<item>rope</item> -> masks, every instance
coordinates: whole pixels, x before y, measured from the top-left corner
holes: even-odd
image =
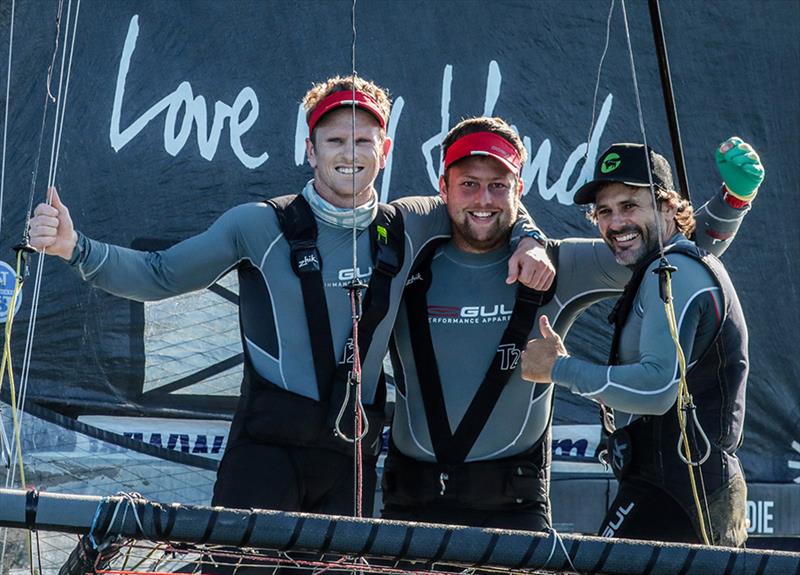
[[[2,156],[0,163],[0,233],[2,230],[2,221],[4,202],[4,194],[5,172],[7,141],[7,131],[10,102],[10,90],[13,47],[13,36],[15,17],[15,0],[12,0],[9,30],[9,35],[7,77],[3,131]]]
[[[588,156],[592,133],[595,127],[597,99],[604,62],[608,50],[610,38],[611,26],[611,21],[615,5],[615,0],[611,0],[606,25],[606,34],[604,47],[598,67],[592,103],[592,115],[589,130],[587,135],[586,156]]]
[[[677,411],[685,458],[680,456],[686,462],[699,525],[703,542],[707,545],[711,545],[706,528],[706,524],[693,470],[696,465],[702,478],[702,470],[698,467],[707,457],[697,464],[692,463],[691,451],[686,434],[686,421],[684,415],[684,409],[694,409],[691,395],[686,380],[686,362],[684,353],[680,344],[671,286],[671,275],[676,269],[668,264],[665,253],[662,228],[652,174],[651,160],[648,147],[632,46],[628,22],[625,0],[621,0],[623,17],[634,91],[640,130],[644,146],[644,152],[648,168],[648,178],[654,213],[661,261],[661,266],[658,271],[664,280],[664,299],[666,316],[679,360],[679,385],[677,401]],[[703,498],[706,504],[706,514],[708,514],[707,495],[703,488]]]

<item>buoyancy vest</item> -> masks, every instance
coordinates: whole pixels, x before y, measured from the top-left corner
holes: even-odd
[[[711,444],[710,457],[700,467],[707,495],[711,498],[716,491],[726,486],[733,476],[742,474],[741,465],[734,453],[741,443],[745,410],[745,391],[748,372],[747,328],[739,300],[728,273],[718,259],[692,244],[682,242],[666,247],[666,254],[682,254],[701,262],[712,275],[721,290],[723,302],[718,329],[713,341],[687,373],[688,388],[694,400],[697,418]],[[633,457],[628,472],[660,486],[687,509],[695,509],[686,464],[679,459],[677,448],[680,432],[676,403],[668,412],[661,416],[644,415],[624,428],[631,440]],[[641,263],[609,318],[615,328],[609,365],[617,364],[621,333],[649,265],[660,257],[658,252]],[[687,432],[694,460],[704,452],[705,446],[693,425],[689,425]]]
[[[345,399],[352,362],[352,339],[340,354],[335,354],[321,270],[323,262],[316,244],[317,224],[309,204],[300,194],[269,199],[268,203],[276,212],[281,229],[289,245],[292,268],[300,281],[319,396],[318,401],[285,390],[258,374],[253,367],[246,346],[244,356],[244,380],[239,404],[231,432],[231,442],[243,440],[242,429],[250,439],[273,444],[322,447],[350,453],[353,445],[334,433],[337,416]],[[379,204],[377,216],[368,228],[373,258],[373,270],[363,302],[363,312],[359,321],[358,344],[362,363],[366,357],[376,329],[388,312],[392,279],[399,273],[404,261],[404,229],[402,216],[392,205]],[[385,418],[384,409],[386,394],[384,377],[381,371],[374,403],[364,406],[369,423],[369,433],[363,440],[366,453],[378,453]],[[340,430],[349,437],[353,436],[352,393],[349,407],[340,423]],[[240,276],[258,271],[247,261],[239,269]],[[337,357],[343,357],[342,362],[337,362]]]

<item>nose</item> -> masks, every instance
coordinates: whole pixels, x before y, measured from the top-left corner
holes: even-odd
[[[489,188],[489,184],[481,184],[478,193],[478,200],[480,204],[485,205],[491,204],[493,200],[492,194]]]

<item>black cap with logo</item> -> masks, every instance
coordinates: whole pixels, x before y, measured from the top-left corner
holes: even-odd
[[[642,144],[624,143],[617,143],[610,146],[601,156],[595,167],[593,180],[582,186],[576,193],[574,197],[574,204],[589,204],[594,202],[597,192],[608,183],[618,182],[637,187],[649,187],[647,159],[645,155],[645,148]],[[653,185],[666,190],[674,190],[670,164],[664,157],[654,152],[651,148],[647,147],[649,153]]]

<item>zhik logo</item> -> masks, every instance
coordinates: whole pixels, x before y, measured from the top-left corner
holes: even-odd
[[[311,254],[303,257],[298,263],[298,268],[302,268],[313,263],[315,266],[319,266],[319,261],[315,254]]]

